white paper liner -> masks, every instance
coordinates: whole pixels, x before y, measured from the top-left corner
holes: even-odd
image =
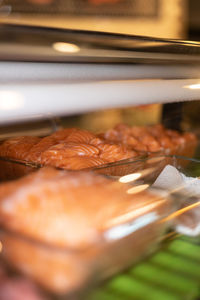
[[[190,236],[196,236],[200,235],[200,179],[193,177],[188,177],[181,173],[174,167],[170,165],[167,165],[160,174],[152,186],[156,188],[166,189],[173,194],[175,192],[180,195],[180,205],[179,210],[183,209],[183,213],[174,218],[173,222],[175,227],[175,230],[179,233]],[[191,205],[191,209],[184,211],[184,208],[189,208]],[[195,203],[195,207],[193,206]]]

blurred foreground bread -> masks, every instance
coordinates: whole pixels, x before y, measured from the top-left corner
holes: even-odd
[[[88,172],[69,172],[48,168],[44,168],[20,179],[0,185],[0,222],[5,231],[0,237],[3,245],[3,254],[7,261],[24,273],[32,277],[46,288],[58,293],[63,293],[75,290],[85,282],[92,275],[102,276],[103,270],[108,269],[107,274],[111,274],[137,260],[151,250],[152,245],[159,241],[166,224],[159,223],[161,218],[167,215],[171,210],[171,201],[164,196],[156,193],[145,191],[132,195],[126,192],[130,187],[125,184],[113,181],[101,176]],[[11,231],[11,235],[5,233]]]

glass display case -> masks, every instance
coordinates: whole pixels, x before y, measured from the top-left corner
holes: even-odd
[[[17,293],[22,285],[27,293],[37,299],[77,299],[198,299],[199,285],[199,181],[200,172],[199,147],[199,123],[198,112],[200,96],[200,44],[196,42],[150,38],[139,36],[6,24],[0,26],[0,200],[0,220],[1,224],[0,239],[2,246],[2,279],[0,283],[2,294]]]

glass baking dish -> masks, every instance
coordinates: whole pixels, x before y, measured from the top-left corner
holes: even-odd
[[[199,187],[200,169],[200,160],[198,159],[172,155],[163,156],[163,155],[152,155],[149,157],[135,161],[124,163],[120,162],[103,167],[94,169],[95,172],[106,175],[109,177],[116,179],[123,182],[133,182],[133,192],[139,183],[141,189],[145,189],[151,186],[166,190],[174,197],[174,201],[179,203],[179,209],[169,217],[172,221],[176,231],[180,233],[194,237],[200,235],[200,221],[199,223],[200,211],[199,207],[200,205],[200,191]]]
[[[199,100],[199,44],[194,42],[177,41],[89,32],[4,24],[0,29],[0,34],[3,42],[0,55],[2,72],[0,90],[2,104],[1,115],[1,124],[31,119],[42,119],[54,116],[64,116],[96,110],[121,106],[140,105],[190,100]],[[162,201],[151,202],[151,206],[141,205],[141,210],[128,210],[128,219],[118,218],[119,224],[112,223],[109,217],[105,221],[110,223],[110,227],[100,232],[98,241],[86,248],[59,246],[27,234],[29,226],[35,224],[34,218],[28,211],[14,222],[12,217],[6,225],[2,219],[1,239],[3,246],[3,257],[10,266],[36,281],[53,295],[71,295],[92,286],[143,258],[147,254],[159,248],[161,240],[165,238],[165,231],[170,229],[180,232],[188,227],[184,220],[179,218],[183,212],[191,212],[198,221],[198,195],[184,194],[182,186],[163,188],[152,186],[168,165],[174,166],[186,175],[199,175],[198,162],[175,156],[164,156],[157,153],[142,153],[137,157],[93,169],[93,173],[99,173],[113,185],[123,184],[126,194],[131,196],[134,202],[141,193],[158,195]],[[2,156],[0,170],[2,182],[34,172],[31,176],[36,176],[41,170],[42,165],[19,160],[15,161]],[[75,47],[79,51],[65,53],[54,50],[60,38],[63,42]],[[26,215],[28,221],[23,232],[15,229]],[[98,200],[103,202],[105,207],[109,209],[111,195]],[[71,232],[76,226],[62,227],[63,240],[67,229]],[[33,190],[32,200],[41,184],[39,179]],[[2,189],[8,184],[12,192],[15,181],[1,184]],[[179,155],[194,157],[192,152],[178,152]],[[94,220],[100,210],[96,209],[93,214]],[[25,198],[22,192],[19,196],[19,202]],[[188,229],[189,235],[199,231]],[[186,214],[190,226],[191,216]],[[83,201],[86,192],[79,196]],[[44,225],[39,233],[46,229]],[[97,196],[93,192],[92,199]],[[79,222],[78,230],[82,229]],[[48,237],[53,235],[50,230]],[[59,192],[55,188],[55,195]],[[194,227],[198,229],[198,222]],[[45,196],[41,202],[45,202]],[[51,222],[56,221],[52,217]]]
[[[85,186],[85,188],[77,187],[73,198],[76,204],[73,205],[72,218],[76,218],[71,224],[68,234],[62,222],[63,214],[58,212],[55,205],[55,212],[49,211],[49,207],[44,205],[45,195],[40,199],[41,205],[35,213],[44,219],[35,222],[35,215],[31,213],[38,194],[37,190],[41,186],[42,178],[42,172],[49,172],[47,168],[42,168],[17,180],[1,184],[0,190],[1,198],[1,225],[0,240],[3,246],[2,257],[13,270],[17,270],[35,281],[46,290],[55,295],[74,295],[126,268],[156,250],[171,222],[165,221],[166,217],[177,209],[168,193],[156,188],[150,188],[146,191],[136,193],[132,196],[129,192],[132,186],[93,172],[79,171],[73,172],[51,169],[52,174],[63,174],[52,178],[51,186],[45,186],[43,191],[46,195],[46,200],[50,202],[52,190],[51,189],[54,181],[55,202],[60,203],[63,196],[66,200],[72,192],[67,185],[71,177],[75,178],[81,174],[90,180],[94,177],[105,182],[102,187],[96,186],[95,190],[91,187]],[[49,230],[53,227],[63,238],[74,231],[73,241],[82,232],[84,245],[69,246],[64,242],[58,243],[54,241],[54,230]],[[25,207],[30,204],[29,210],[25,210],[20,216],[17,205],[10,215],[9,207],[18,203],[15,199],[20,193],[20,201],[25,201]],[[63,187],[66,195],[60,196],[59,187],[59,176],[64,177],[66,172],[66,183]],[[20,186],[21,180],[27,189],[32,189],[32,194],[26,196]],[[4,194],[6,189],[14,191],[13,200]],[[94,232],[94,240],[87,239],[90,231]],[[39,180],[35,186],[29,178],[36,180],[39,175]],[[94,223],[88,225],[88,218],[92,218]],[[33,231],[30,235],[27,229],[30,225]],[[71,210],[68,204],[66,213]],[[96,224],[96,219],[103,220]],[[119,197],[115,189],[119,189]],[[44,236],[39,234],[44,230]],[[41,230],[38,235],[34,233]],[[40,227],[41,221],[44,228]],[[83,206],[80,205],[84,200]],[[27,222],[22,220],[26,218]]]
[[[147,195],[147,201],[141,204],[141,206],[128,211],[124,214],[120,214],[115,218],[107,217],[106,222],[110,225],[106,228],[98,233],[98,240],[93,244],[85,248],[79,247],[75,249],[64,246],[56,246],[48,242],[36,239],[35,237],[26,235],[4,224],[1,228],[0,239],[3,246],[2,256],[12,270],[16,270],[32,279],[36,282],[46,291],[50,298],[52,295],[74,297],[79,297],[91,287],[137,262],[158,249],[166,235],[166,232],[171,229],[179,232],[180,224],[190,228],[190,220],[195,216],[195,226],[198,226],[198,213],[197,196],[194,200],[194,195],[184,194],[181,187],[177,186],[176,190],[152,185],[168,164],[173,166],[187,176],[198,176],[200,169],[200,161],[196,160],[172,155],[172,156],[155,155],[151,157],[132,160],[111,164],[103,167],[81,172],[84,172],[93,176],[97,173],[110,182],[114,189],[115,185],[120,183],[125,187],[126,193],[131,196],[133,203],[137,201],[138,196],[145,192],[150,195],[156,195],[156,200],[149,201]],[[190,208],[186,210],[185,219],[178,217],[182,215],[181,210],[186,207]],[[64,171],[59,170],[55,172],[63,172],[69,174],[79,174],[80,172]],[[111,200],[108,197],[105,202],[108,208]],[[29,176],[36,176],[38,170],[34,170],[37,172]],[[16,181],[11,181],[7,184],[11,184]],[[30,214],[29,223],[32,217]],[[63,228],[63,235],[66,229]],[[84,196],[87,195],[87,189]],[[192,202],[191,210],[190,206]]]
[[[144,158],[161,155],[176,155],[193,158],[198,157],[199,153],[198,140],[198,136],[192,133],[183,132],[176,130],[172,130],[165,128],[161,125],[145,126],[129,126],[124,124],[120,124],[102,133],[97,133],[77,128],[62,128],[62,130],[53,132],[53,134],[44,137],[32,136],[21,136],[1,141],[0,148],[0,164],[1,168],[0,175],[1,180],[15,179],[24,175],[35,169],[45,166],[50,166],[68,170],[93,169],[96,165],[101,171],[105,168],[108,172],[109,166],[121,166],[118,170],[119,175],[123,175],[123,170],[125,165],[125,174],[130,163],[130,164]]]

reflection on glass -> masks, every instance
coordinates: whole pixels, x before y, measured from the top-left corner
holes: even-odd
[[[195,84],[184,86],[184,88],[191,89],[200,89],[200,83],[196,84]]]
[[[194,208],[200,206],[200,201],[197,202],[192,204],[180,209],[177,211],[169,215],[169,216],[162,220],[163,222],[164,220],[164,222],[175,218],[179,216],[188,211],[189,211]]]
[[[149,184],[144,184],[136,186],[135,186],[127,190],[127,193],[130,194],[135,194],[141,192],[145,190],[149,187]]]
[[[149,215],[150,210],[156,209],[160,205],[166,201],[166,199],[162,199],[157,201],[156,202],[150,203],[136,209],[135,207],[132,211],[131,211],[119,216],[112,219],[107,222],[106,226],[110,227],[120,225],[123,223],[123,224],[126,222],[133,222],[133,218],[137,218],[142,216],[140,215],[146,214],[148,213]],[[146,215],[144,215],[145,218]]]
[[[119,182],[124,183],[129,183],[134,181],[138,179],[146,176],[154,172],[155,171],[155,167],[151,168],[149,168],[145,169],[140,172],[136,173],[132,173],[127,175],[125,175],[119,178]]]
[[[19,93],[14,91],[2,91],[4,90],[0,91],[0,109],[3,110],[10,110],[17,109],[23,106],[24,102],[23,96]]]
[[[119,179],[119,182],[124,183],[126,183],[134,181],[141,177],[141,173],[134,173],[130,174],[123,176]]]
[[[114,227],[105,232],[104,237],[109,240],[113,240],[117,239],[122,238],[140,229],[157,220],[159,217],[156,212],[152,212],[142,216],[141,216],[135,220],[128,223],[122,224]]]
[[[53,49],[59,52],[66,53],[76,53],[80,51],[80,49],[77,45],[70,43],[61,42],[57,42],[52,45]]]

